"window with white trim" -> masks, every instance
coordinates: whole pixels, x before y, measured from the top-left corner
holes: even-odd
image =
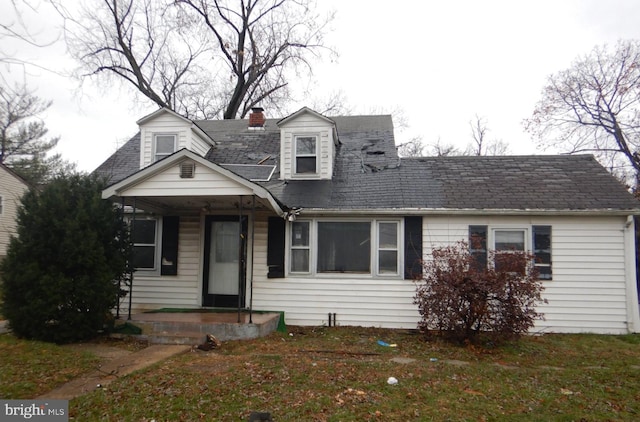
[[[501,269],[500,260],[501,256],[516,252],[524,252],[527,250],[526,239],[527,230],[523,229],[493,229],[493,248],[495,252],[495,263],[494,263],[496,270],[500,271]],[[524,268],[518,268],[518,272],[523,271],[524,273]]]
[[[479,269],[485,268],[489,265],[500,265],[496,263],[487,263],[488,248],[494,250],[497,258],[501,254],[510,253],[514,251],[530,251],[535,257],[534,265],[538,270],[540,279],[552,280],[552,256],[551,241],[552,227],[543,225],[533,225],[529,227],[493,227],[477,225],[471,225],[469,229],[469,239],[470,251]]]
[[[399,237],[400,233],[399,228],[399,222],[379,221],[378,223],[378,239],[377,252],[378,256],[377,260],[378,266],[378,274],[398,274],[399,242]]]
[[[291,224],[291,272],[302,273],[309,273],[310,241],[310,221],[296,221]]]
[[[318,220],[299,220],[291,223],[289,227],[289,272],[296,274],[363,274],[389,276],[400,276],[401,260],[401,225],[399,220],[352,220],[346,221],[322,219]]]
[[[154,162],[162,159],[172,154],[176,151],[177,136],[174,134],[155,134],[153,146],[154,146]]]
[[[318,173],[317,168],[318,167],[317,160],[317,146],[318,148],[317,136],[313,135],[306,135],[302,136],[295,136],[294,141],[294,174],[299,175],[314,175]]]

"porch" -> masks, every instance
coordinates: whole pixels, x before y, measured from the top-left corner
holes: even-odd
[[[189,310],[162,310],[132,314],[130,319],[117,320],[116,326],[128,323],[143,330],[141,334],[135,334],[136,337],[154,344],[186,344],[195,345],[204,343],[207,334],[211,334],[221,341],[252,339],[266,336],[275,331],[285,331],[284,313],[280,312],[243,311],[237,312],[226,310],[222,311],[201,309]],[[116,334],[116,336],[123,336],[129,334]]]

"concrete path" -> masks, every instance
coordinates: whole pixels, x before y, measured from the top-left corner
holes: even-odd
[[[98,370],[74,379],[63,385],[37,398],[38,399],[58,399],[69,400],[90,392],[107,385],[118,378],[147,367],[175,355],[189,351],[192,346],[184,345],[152,345],[144,349],[134,352],[107,346],[93,345],[85,345],[84,350],[94,353],[103,360]]]

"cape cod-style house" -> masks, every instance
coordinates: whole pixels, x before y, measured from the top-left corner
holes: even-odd
[[[164,108],[138,120],[139,132],[95,170],[110,181],[102,197],[127,206],[134,225],[135,274],[130,299],[133,312],[164,308],[243,308],[284,312],[287,325],[327,325],[330,314],[336,324],[415,329],[419,316],[413,301],[415,290],[414,278],[420,271],[420,262],[433,247],[468,239],[471,234],[482,236],[485,249],[516,248],[535,252],[548,303],[539,305],[546,319],[537,323],[535,331],[617,333],[640,332],[636,270],[634,215],[640,214],[640,204],[591,155],[398,158],[391,116],[356,116],[326,117],[306,107],[283,119],[266,119],[262,109],[254,109],[248,120],[192,121]]]

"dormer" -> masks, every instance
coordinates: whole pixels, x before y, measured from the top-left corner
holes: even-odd
[[[328,118],[306,107],[305,107],[295,113],[281,120],[277,123],[281,133],[280,141],[281,153],[281,165],[280,178],[284,180],[330,180],[332,176],[338,138],[335,122]]]
[[[144,117],[137,121],[140,132],[140,169],[144,168],[184,148],[204,157],[210,148],[214,145],[214,141],[207,135],[192,121],[166,108],[162,108]]]

